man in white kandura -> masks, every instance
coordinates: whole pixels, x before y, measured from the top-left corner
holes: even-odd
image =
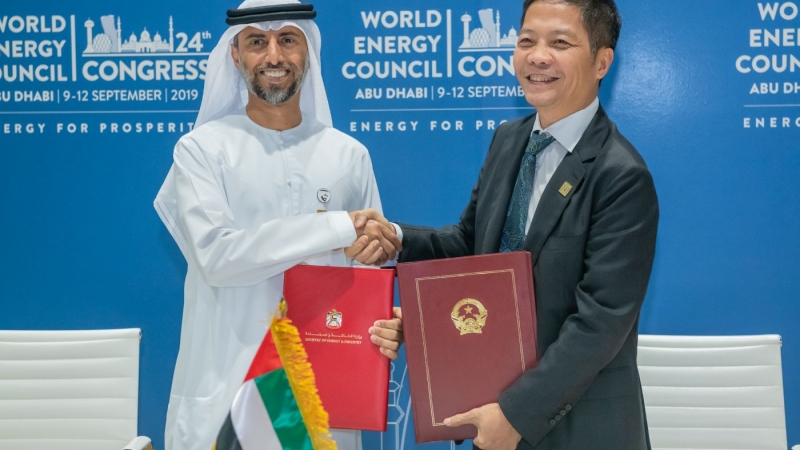
[[[154,203],[159,215],[177,243],[188,264],[180,345],[168,408],[165,440],[166,450],[210,450],[266,331],[265,321],[276,308],[282,295],[284,271],[299,263],[346,266],[353,264],[353,244],[380,247],[378,263],[393,257],[399,243],[389,222],[380,223],[380,234],[358,209],[382,209],[369,155],[364,145],[331,127],[331,116],[320,72],[320,37],[312,5],[290,0],[247,0],[228,14],[229,27],[210,56],[201,107],[193,130],[181,138],[175,148],[173,165]],[[368,332],[384,354],[394,360],[402,337],[398,319],[378,321]],[[361,448],[359,432],[331,430],[341,450]],[[369,239],[384,233],[389,238]]]

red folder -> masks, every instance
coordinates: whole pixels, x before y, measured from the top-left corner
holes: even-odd
[[[288,307],[287,316],[298,329],[314,373],[320,398],[329,416],[330,428],[386,431],[390,359],[380,353],[378,346],[371,342],[368,330],[376,320],[392,318],[394,270],[378,269],[298,265],[284,273],[284,294]]]
[[[537,362],[535,307],[530,254],[526,252],[506,253],[398,264],[397,269],[403,320],[412,408],[417,443],[446,440],[473,439],[478,431],[473,425],[450,428],[443,424],[444,419],[489,403],[497,402],[499,395]]]

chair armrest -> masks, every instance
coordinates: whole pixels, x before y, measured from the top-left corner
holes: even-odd
[[[144,436],[140,436],[133,439],[130,443],[125,446],[123,450],[154,450],[151,442],[150,438]]]

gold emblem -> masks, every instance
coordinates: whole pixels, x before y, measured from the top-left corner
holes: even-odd
[[[562,185],[559,190],[559,192],[564,198],[568,195],[571,190],[573,186],[568,182],[565,181]]]
[[[330,329],[337,329],[341,328],[342,324],[342,313],[337,311],[335,308],[327,313],[326,323],[326,327]]]
[[[451,317],[456,328],[460,331],[460,335],[464,335],[470,333],[482,333],[482,329],[485,325],[488,312],[482,304],[478,300],[470,298],[459,300],[453,308],[451,313]],[[475,312],[473,306],[477,308]]]

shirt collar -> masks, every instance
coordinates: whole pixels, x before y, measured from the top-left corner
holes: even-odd
[[[532,133],[538,131],[549,134],[555,138],[568,152],[572,152],[590,123],[599,108],[599,100],[596,96],[591,104],[585,108],[570,115],[562,119],[551,125],[546,129],[541,128],[540,118],[538,114],[536,115]]]

